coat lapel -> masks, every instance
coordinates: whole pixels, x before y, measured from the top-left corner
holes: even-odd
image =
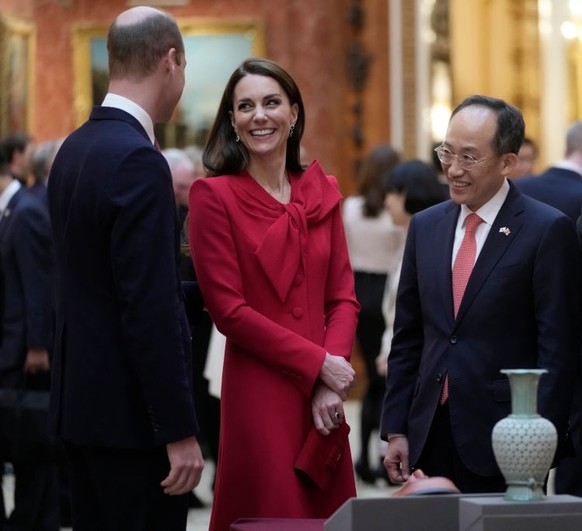
[[[522,198],[520,193],[512,184],[509,193],[491,228],[483,247],[479,255],[466,288],[456,320],[459,323],[479,292],[488,277],[506,251],[518,235],[523,225],[523,221],[518,217],[524,210]],[[449,281],[449,288],[453,285]]]
[[[20,196],[24,189],[20,188],[9,201],[0,221],[0,240],[2,240],[4,235],[12,221],[12,213],[19,201]]]

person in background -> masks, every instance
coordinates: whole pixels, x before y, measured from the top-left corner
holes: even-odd
[[[215,464],[218,458],[218,435],[220,412],[219,401],[208,393],[208,381],[203,377],[212,327],[212,322],[207,311],[187,311],[192,337],[194,395],[201,430],[199,439],[205,455],[209,453]],[[162,151],[171,170],[175,198],[182,230],[181,235],[180,273],[185,294],[191,294],[196,298],[201,297],[193,265],[187,232],[188,216],[188,195],[192,184],[194,180],[201,177],[200,173],[202,164],[202,151],[194,145],[187,149],[169,148]],[[189,505],[192,508],[204,507],[204,503],[195,493],[191,493]],[[199,160],[195,159],[197,151],[199,149]],[[194,304],[194,310],[198,309],[200,305]],[[186,309],[191,308],[187,299]]]
[[[508,177],[515,181],[522,179],[524,177],[533,175],[535,171],[535,167],[539,153],[537,145],[531,138],[525,137],[521,147],[520,148],[518,154],[518,163],[512,172]]]
[[[197,145],[192,144],[187,146],[183,149],[184,153],[189,157],[192,162],[194,166],[194,179],[205,177],[205,172],[202,159],[203,153],[203,148]]]
[[[48,217],[48,199],[47,190],[48,178],[56,153],[62,144],[63,139],[57,139],[41,142],[35,146],[31,158],[31,170],[34,181],[32,185],[28,188],[29,192],[37,198],[42,204],[45,209]],[[57,445],[56,456],[56,461],[58,472],[59,498],[61,527],[70,527],[71,523],[71,498],[68,474],[66,463],[61,445]],[[54,295],[51,319],[52,326],[54,327]]]
[[[387,385],[380,435],[389,442],[384,463],[393,482],[405,482],[413,469],[420,468],[431,476],[443,476],[452,480],[462,492],[504,492],[506,483],[493,454],[491,434],[494,425],[511,412],[511,395],[508,378],[499,371],[508,368],[544,368],[548,370],[539,383],[539,413],[554,423],[559,436],[558,460],[563,454],[580,347],[580,258],[573,222],[559,211],[522,194],[507,178],[516,165],[525,127],[521,111],[502,100],[485,96],[471,96],[459,104],[452,114],[444,141],[437,150],[449,182],[451,200],[429,208],[413,216],[408,231],[397,296],[393,338],[388,362]]]
[[[436,174],[444,195],[449,199],[449,190],[447,178],[443,170],[442,164],[435,149],[439,147],[442,142],[432,142],[431,157],[432,166]]]
[[[0,346],[0,388],[48,391],[50,386],[50,365],[49,352],[51,348],[53,335],[53,300],[52,296],[53,268],[50,227],[46,206],[36,199],[11,173],[8,161],[0,151],[0,274],[4,288],[0,302],[2,318],[2,342]],[[24,457],[22,461],[13,463],[15,481],[14,498],[14,510],[5,521],[4,500],[0,497],[0,528],[8,530],[19,530],[58,531],[60,524],[56,463],[50,458],[38,460],[36,456]],[[7,459],[0,451],[0,463],[5,463]],[[7,429],[0,425],[0,430]]]
[[[380,350],[385,323],[382,311],[382,299],[389,271],[393,268],[401,255],[405,236],[404,231],[393,223],[391,213],[384,205],[383,177],[401,158],[391,145],[381,144],[372,149],[360,166],[357,177],[357,193],[344,199],[342,211],[350,260],[354,273],[356,297],[361,307],[356,334],[366,371],[365,378],[367,383],[361,405],[360,420],[360,455],[355,464],[355,470],[359,478],[366,483],[374,483],[376,479],[387,477],[380,461],[370,468],[369,449],[372,434],[378,430],[385,386],[384,379],[376,370],[375,360]]]
[[[162,152],[171,170],[173,187],[176,203],[181,211],[180,218],[182,223],[188,210],[188,200],[190,188],[195,179],[194,168],[194,164],[191,159],[184,150],[177,148],[165,148]]]
[[[204,164],[210,178],[196,180],[190,191],[190,241],[196,271],[206,306],[219,331],[227,337],[222,379],[219,463],[209,530],[226,531],[235,520],[244,517],[326,518],[356,492],[344,414],[343,405],[356,378],[350,361],[359,307],[356,299],[341,214],[340,195],[335,178],[326,176],[317,161],[304,170],[299,159],[299,148],[305,124],[303,101],[296,83],[284,69],[268,59],[254,58],[244,61],[228,80],[204,153]],[[295,470],[302,448],[314,467],[307,475]]]
[[[517,181],[516,186],[522,192],[534,198],[560,210],[576,223],[581,213],[582,199],[582,121],[575,121],[568,129],[566,134],[564,158],[556,162],[539,175],[526,177]],[[582,496],[582,446],[581,442],[582,430],[582,373],[578,383],[570,421],[571,425],[571,436],[574,454],[565,458],[558,464],[555,476],[555,493],[560,494],[567,494]]]
[[[566,134],[564,155],[563,159],[557,161],[540,174],[522,178],[516,181],[516,187],[523,193],[560,210],[576,223],[582,203],[582,121],[576,121],[569,127]]]
[[[47,140],[36,145],[31,156],[31,171],[33,178],[33,183],[29,188],[30,192],[34,195],[46,206],[48,212],[48,205],[47,190],[48,178],[54,158],[62,142],[61,140]]]
[[[10,174],[23,185],[27,187],[31,168],[31,156],[35,146],[33,137],[26,133],[22,132],[8,134],[0,140],[0,147],[8,161]]]
[[[103,104],[94,108],[87,122],[66,139],[55,158],[49,178],[48,195],[57,271],[57,320],[49,421],[52,432],[64,441],[70,465],[73,521],[74,530],[186,530],[189,492],[199,483],[204,463],[196,435],[199,430],[193,401],[191,341],[178,269],[179,231],[170,170],[154,139],[154,123],[169,121],[184,89],[186,60],[183,40],[176,22],[167,12],[141,5],[122,12],[110,26],[107,39],[110,83]]]
[[[184,251],[188,243],[185,238],[184,227],[188,213],[188,199],[190,188],[195,179],[194,170],[194,164],[190,158],[182,149],[176,148],[167,148],[162,151],[170,169],[175,201],[181,230],[180,239],[181,246],[180,261],[180,273],[182,281],[194,281],[195,277],[190,254]]]
[[[383,186],[386,194],[385,203],[386,208],[391,212],[393,223],[407,232],[413,215],[448,198],[448,194],[444,192],[433,167],[421,160],[409,160],[398,164],[383,176]],[[402,266],[402,257],[404,249],[403,246],[389,275],[386,284],[382,303],[385,326],[380,352],[375,360],[378,373],[385,379],[387,372],[387,362],[393,335],[394,314],[396,301],[396,297]]]

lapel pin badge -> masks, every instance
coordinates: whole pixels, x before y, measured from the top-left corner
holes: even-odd
[[[508,236],[510,233],[511,232],[509,228],[507,227],[502,227],[499,229],[499,233],[503,233],[506,236]]]

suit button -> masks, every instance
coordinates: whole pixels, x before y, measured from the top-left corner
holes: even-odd
[[[443,377],[442,373],[438,373],[436,378],[436,382],[439,383],[442,381]]]
[[[450,339],[450,343],[452,344],[456,344],[457,342],[457,336],[451,336]]]
[[[304,313],[304,312],[303,308],[299,307],[295,307],[292,311],[293,318],[300,319],[303,317]]]

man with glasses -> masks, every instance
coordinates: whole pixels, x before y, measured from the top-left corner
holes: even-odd
[[[499,99],[471,95],[453,111],[444,142],[436,149],[448,181],[451,199],[415,215],[409,229],[397,299],[395,321],[381,429],[382,437],[390,442],[384,461],[392,482],[405,482],[413,469],[422,468],[428,475],[449,477],[463,492],[503,492],[506,484],[492,453],[491,432],[497,421],[511,413],[511,395],[507,377],[500,373],[501,369],[542,367],[549,371],[540,379],[539,412],[555,424],[561,444],[565,437],[579,349],[579,260],[576,235],[572,221],[560,212],[521,194],[507,178],[517,163],[517,154],[524,138],[524,121],[519,110]]]

